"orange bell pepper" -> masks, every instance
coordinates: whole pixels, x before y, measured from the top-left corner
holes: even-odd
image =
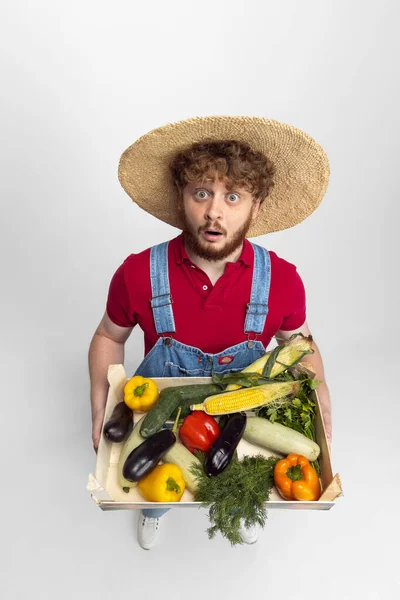
[[[321,487],[318,475],[314,468],[304,456],[295,454],[289,454],[286,458],[278,461],[274,468],[274,482],[281,496],[287,500],[312,501],[318,500],[321,494]]]

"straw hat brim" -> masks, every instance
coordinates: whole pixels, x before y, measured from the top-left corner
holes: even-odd
[[[318,207],[327,189],[329,178],[329,163],[325,152],[317,142],[302,131],[286,124],[260,117],[230,116],[195,117],[194,118],[166,125],[153,130],[141,137],[121,155],[118,174],[120,183],[131,199],[143,209],[162,221],[181,229],[183,227],[177,205],[177,193],[169,169],[169,163],[176,153],[190,147],[193,143],[208,140],[234,140],[247,142],[253,149],[266,155],[275,165],[274,187],[262,204],[257,218],[250,227],[247,237],[253,237],[289,228],[301,222]]]

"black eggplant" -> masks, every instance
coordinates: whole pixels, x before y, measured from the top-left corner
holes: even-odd
[[[133,427],[133,411],[123,402],[117,403],[110,418],[104,426],[103,431],[103,435],[107,440],[118,443],[126,439],[131,432]]]
[[[239,442],[243,435],[247,419],[245,415],[235,413],[229,417],[220,435],[211,447],[205,462],[205,471],[208,477],[219,475],[229,464],[232,459]]]
[[[147,439],[133,450],[128,456],[122,470],[123,477],[132,482],[137,482],[154,469],[164,455],[176,442],[176,436],[170,429],[165,429],[156,433]]]

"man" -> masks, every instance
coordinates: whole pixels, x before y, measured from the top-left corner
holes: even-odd
[[[119,170],[119,178],[124,189],[140,206],[158,218],[182,229],[182,234],[171,241],[128,257],[115,273],[111,281],[105,314],[93,338],[89,353],[94,448],[98,446],[108,389],[106,374],[109,364],[124,363],[124,345],[135,325],[139,324],[144,332],[145,357],[135,373],[149,377],[210,376],[212,368],[217,373],[241,370],[261,356],[274,335],[279,341],[299,332],[309,336],[304,287],[296,267],[261,247],[250,243],[246,238],[291,227],[308,216],[320,204],[328,183],[329,168],[326,156],[318,144],[308,136],[295,128],[262,118],[232,117],[209,117],[192,119],[157,129],[142,137],[122,155]],[[154,545],[163,511],[151,510],[142,512],[138,525],[139,544],[147,550]],[[331,439],[331,417],[329,393],[325,383],[321,355],[314,341],[314,354],[307,357],[322,383],[319,392],[327,435]],[[252,543],[257,540],[257,531],[241,529],[243,542]]]

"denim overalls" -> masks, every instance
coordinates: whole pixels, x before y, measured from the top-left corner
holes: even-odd
[[[254,264],[251,293],[244,324],[244,331],[248,339],[217,354],[204,353],[198,348],[180,343],[171,337],[175,330],[168,270],[168,242],[150,248],[150,269],[152,296],[151,304],[156,330],[160,337],[134,373],[145,377],[210,377],[213,371],[219,374],[241,370],[266,353],[262,343],[249,337],[263,332],[268,309],[268,302],[271,274],[270,257],[267,250],[252,243],[254,251]],[[158,517],[166,511],[165,509],[143,510],[147,517]],[[223,357],[230,357],[229,365],[224,363]]]

